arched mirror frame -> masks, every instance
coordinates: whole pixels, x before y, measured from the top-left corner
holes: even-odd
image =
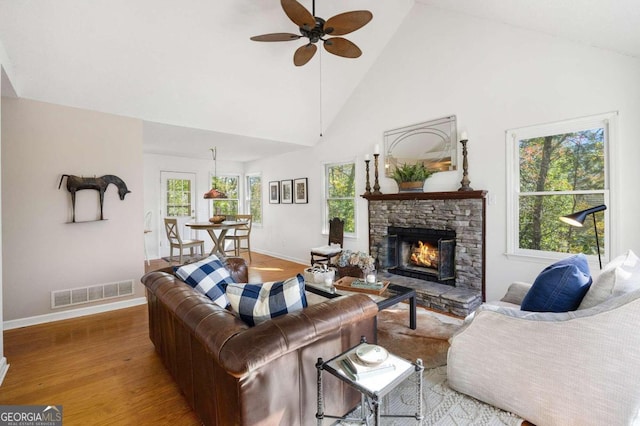
[[[385,162],[385,176],[391,177],[397,165],[423,163],[427,169],[436,172],[457,170],[457,130],[456,115],[445,117],[390,130],[384,132]]]

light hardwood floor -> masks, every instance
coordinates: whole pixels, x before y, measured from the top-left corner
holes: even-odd
[[[10,366],[0,390],[0,405],[63,405],[63,425],[200,425],[199,421],[188,405],[168,372],[161,363],[148,336],[148,322],[146,305],[80,318],[4,331],[5,354]],[[269,281],[291,277],[303,270],[305,266],[252,252],[249,274],[251,282]],[[147,270],[154,270],[169,265],[164,260],[153,260]]]

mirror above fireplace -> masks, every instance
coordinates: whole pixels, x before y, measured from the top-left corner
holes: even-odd
[[[392,177],[395,169],[398,165],[423,163],[427,169],[435,172],[456,170],[457,164],[457,130],[456,115],[446,117],[390,130],[384,132],[385,162],[385,176]]]

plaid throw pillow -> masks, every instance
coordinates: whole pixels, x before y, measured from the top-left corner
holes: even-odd
[[[251,326],[256,325],[275,317],[307,307],[307,302],[304,289],[304,278],[299,274],[285,281],[271,282],[260,284],[229,284],[226,289],[226,293],[231,306],[232,311],[236,312],[244,322]]]
[[[213,255],[194,263],[183,265],[175,270],[176,275],[188,284],[211,299],[214,303],[223,308],[227,307],[229,303],[225,294],[226,286],[231,283],[235,282],[226,268],[216,255]]]

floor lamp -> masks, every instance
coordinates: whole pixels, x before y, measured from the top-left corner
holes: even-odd
[[[570,225],[578,227],[582,227],[585,220],[588,215],[591,214],[593,215],[593,219],[595,235],[600,269],[602,269],[602,266],[600,250],[599,240],[596,223],[595,214],[597,212],[603,211],[607,209],[606,205],[599,205],[588,209],[572,213],[572,214],[560,217],[560,220]]]

